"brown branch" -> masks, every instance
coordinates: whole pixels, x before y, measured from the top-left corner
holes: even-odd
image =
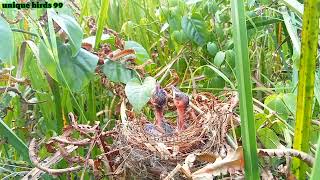
[[[29,148],[29,156],[32,163],[39,169],[47,173],[52,174],[57,174],[66,173],[74,171],[77,171],[81,169],[83,167],[79,166],[73,167],[61,169],[52,169],[48,167],[50,166],[45,166],[39,162],[38,158],[37,153],[36,141],[35,138],[33,138],[30,143]],[[61,152],[57,152],[61,157],[62,159],[62,155]],[[76,146],[73,147],[77,147],[74,150],[78,147]],[[50,165],[52,165],[51,163]]]
[[[313,166],[314,162],[315,159],[311,156],[308,154],[304,152],[293,149],[258,149],[258,154],[261,156],[278,157],[286,157],[284,156],[296,157],[302,160],[308,164],[311,168]]]

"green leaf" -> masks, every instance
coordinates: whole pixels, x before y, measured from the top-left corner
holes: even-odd
[[[150,57],[148,53],[144,47],[138,43],[134,41],[126,41],[125,43],[125,47],[123,48],[128,49],[134,49],[135,51],[136,59],[137,64],[142,64],[149,59],[150,59]]]
[[[320,107],[320,70],[317,74],[316,72],[315,83],[315,93],[314,91],[315,95],[315,96],[318,102],[318,103]]]
[[[70,16],[62,14],[57,15],[54,11],[49,11],[51,14],[52,18],[61,28],[68,36],[70,44],[71,44],[72,54],[73,57],[78,53],[81,47],[81,44],[83,36],[83,32],[80,26],[74,18]]]
[[[226,56],[225,61],[226,59],[226,65],[227,63],[229,67],[230,65],[232,69],[233,68],[235,67],[235,54],[233,50],[228,50],[225,52]]]
[[[9,25],[6,20],[4,20],[0,15],[0,37],[1,41],[0,46],[0,60],[2,60],[4,62],[9,63],[13,54],[14,50],[14,45],[13,34]]]
[[[286,119],[287,119],[289,115],[289,111],[285,104],[283,100],[283,94],[275,94],[268,96],[265,100],[264,104],[268,106],[271,109],[277,112],[277,113],[281,118]]]
[[[285,104],[289,111],[293,114],[295,114],[296,110],[296,95],[293,93],[287,93],[283,95],[282,98]]]
[[[45,68],[51,77],[57,81],[58,81],[57,66],[57,64],[54,59],[52,52],[49,51],[49,47],[48,49],[43,41],[40,41],[39,48],[39,54],[40,64],[41,64],[43,68]]]
[[[15,148],[17,152],[22,155],[23,159],[30,162],[29,157],[29,152],[28,148],[24,142],[11,130],[11,128],[6,125],[0,117],[0,137],[2,137],[11,145]]]
[[[132,105],[135,111],[139,112],[144,107],[151,97],[151,96],[156,84],[156,80],[155,79],[151,77],[146,77],[142,85],[139,81],[135,80],[128,82],[125,88],[125,92],[127,97],[129,101]]]
[[[179,44],[183,44],[187,42],[188,41],[188,37],[186,35],[183,31],[184,30],[175,30],[172,34],[172,38]]]
[[[221,66],[225,59],[225,52],[221,51],[219,51],[216,55],[214,59],[214,64],[219,67]]]
[[[63,74],[59,70],[58,64],[56,63],[54,59],[45,46],[43,42],[40,42],[39,50],[39,54],[40,60],[42,67],[46,69],[52,78],[59,82],[60,84],[65,86],[64,77],[70,88],[74,91],[79,91],[85,86],[86,86],[93,77],[98,60],[97,56],[81,48],[79,52],[75,57],[72,57],[72,48],[70,44],[66,44],[58,43],[58,50],[59,62],[58,62]]]
[[[97,49],[100,44],[101,38],[106,21],[108,14],[109,4],[109,0],[105,0],[101,1],[101,4],[99,12],[98,21],[98,26],[96,34],[95,47],[93,48]]]
[[[80,49],[79,53],[74,57],[70,56],[72,55],[71,45],[67,44],[58,44],[59,63],[64,76],[68,84],[73,91],[79,91],[87,85],[91,79],[93,79],[98,61],[98,57],[95,55],[83,49]],[[64,82],[60,75],[60,82]]]
[[[108,77],[108,79],[114,82],[121,82],[125,84],[129,82],[132,79],[137,77],[136,73],[132,70],[127,68],[123,64],[113,61],[107,59],[102,69],[103,73]]]
[[[215,56],[217,54],[218,50],[218,49],[217,45],[213,42],[209,42],[207,45],[207,49],[208,53],[212,56]]]
[[[243,152],[245,161],[245,179],[252,180],[259,179],[259,170],[257,152],[256,134],[255,127],[255,123],[253,109],[253,100],[251,78],[251,74],[249,57],[248,42],[247,30],[246,25],[245,8],[243,0],[231,0],[231,6],[233,38],[235,54],[237,58],[236,64],[238,88],[239,96],[240,116],[241,120],[241,130],[242,144],[244,148]]]
[[[264,113],[258,113],[256,114],[255,115],[255,120],[256,130],[257,130],[263,126],[268,119],[266,114]]]
[[[208,33],[207,27],[201,16],[197,15],[195,15],[191,17],[185,16],[182,18],[181,25],[183,30],[190,39],[200,46],[204,46],[205,45],[207,41]]]
[[[188,5],[192,5],[202,1],[203,0],[185,0],[186,4]]]
[[[280,142],[279,138],[276,133],[272,130],[268,128],[262,128],[257,131],[258,140],[259,139],[265,148],[272,149],[282,148],[283,146]]]
[[[102,42],[109,42],[107,43],[111,44],[115,41],[112,42],[112,40],[114,40],[113,36],[111,36],[108,34],[102,34],[101,39]],[[95,46],[95,42],[96,36],[90,36],[82,40],[82,43],[88,43],[92,45],[93,48]]]
[[[299,1],[295,0],[281,0],[284,4],[288,6],[289,8],[295,12],[300,16],[304,15],[303,14],[304,9],[303,4],[302,5]]]

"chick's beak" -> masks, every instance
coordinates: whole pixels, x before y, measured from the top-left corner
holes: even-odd
[[[173,96],[174,100],[176,96],[176,95],[179,91],[176,87],[172,86],[171,85]]]

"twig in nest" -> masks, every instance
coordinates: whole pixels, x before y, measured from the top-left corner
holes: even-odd
[[[35,138],[33,138],[30,143],[29,148],[29,156],[31,161],[37,168],[50,174],[57,174],[66,173],[74,171],[77,171],[81,169],[81,166],[72,167],[63,169],[52,169],[48,167],[50,166],[45,166],[38,161],[37,155],[37,151],[36,142]],[[58,155],[61,156],[61,152],[60,151]],[[77,146],[73,146],[76,148],[72,150],[74,150],[78,147]],[[69,151],[66,152],[70,153]],[[51,165],[53,164],[48,164]]]
[[[64,137],[52,137],[51,139],[54,141],[65,144],[73,145],[78,146],[84,146],[90,144],[90,139],[88,138],[81,140],[73,140],[71,141],[67,139]]]

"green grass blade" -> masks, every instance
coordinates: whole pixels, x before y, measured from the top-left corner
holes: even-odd
[[[320,172],[319,174],[320,170],[320,138],[319,136],[318,142],[318,146],[316,154],[315,164],[314,164],[311,175],[310,180],[319,180],[320,178]]]
[[[102,0],[102,2],[99,14],[98,21],[98,25],[96,37],[95,42],[95,48],[96,50],[99,46],[101,39],[104,27],[106,20],[106,15],[108,14],[109,0]]]
[[[300,51],[301,47],[299,37],[298,37],[296,29],[292,23],[291,17],[290,17],[288,12],[286,8],[282,8],[281,11],[284,21],[286,28],[290,37],[295,51],[297,51],[299,57],[300,55]]]
[[[247,180],[255,179],[259,179],[258,161],[257,154],[257,148],[255,126],[253,110],[252,93],[250,68],[250,64],[248,52],[248,45],[246,24],[244,4],[243,0],[231,0],[232,19],[233,27],[233,39],[235,43],[235,51],[237,59],[236,63],[237,73],[239,85],[240,110],[241,122],[241,129],[242,143],[244,148],[245,170],[245,176]]]
[[[281,0],[282,2],[292,10],[298,14],[300,16],[304,15],[303,14],[304,9],[303,4],[302,4],[296,0]]]
[[[29,152],[28,148],[24,142],[11,130],[11,128],[6,125],[4,121],[0,118],[0,136],[5,138],[6,141],[15,148],[17,152],[19,152],[23,158],[25,160],[29,162],[30,162],[29,157]]]
[[[309,144],[311,123],[314,94],[315,77],[316,61],[318,42],[317,43],[319,28],[319,10],[320,0],[308,0],[304,2],[303,27],[302,34],[301,57],[299,71],[298,92],[297,99],[298,105],[297,103],[296,119],[295,132],[293,148],[299,150],[306,152],[309,152]],[[306,179],[307,165],[303,162],[298,159],[299,158],[294,158],[293,161],[292,170],[298,179]]]

